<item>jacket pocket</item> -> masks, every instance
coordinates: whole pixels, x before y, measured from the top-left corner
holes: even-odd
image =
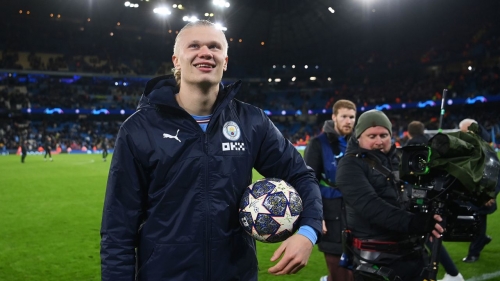
[[[211,254],[211,268],[212,280],[222,281],[249,280],[257,280],[258,270],[256,255],[255,241],[248,235],[242,231],[233,234],[229,237],[211,241],[212,245]]]
[[[138,260],[136,280],[145,281],[176,280],[202,280],[206,271],[204,267],[204,262],[202,250],[202,246],[198,243],[190,244],[155,244],[152,250],[147,246],[143,249],[138,249]]]

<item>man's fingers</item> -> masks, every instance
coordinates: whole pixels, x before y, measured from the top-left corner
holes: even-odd
[[[285,258],[287,257],[283,257],[277,264],[270,268],[269,268],[268,272],[272,274],[278,275],[283,274],[284,270],[285,270],[285,266],[288,264],[288,260]],[[273,261],[272,259],[271,261]]]
[[[274,266],[269,269],[268,272],[275,275],[294,274],[301,270],[305,265],[306,264],[303,264],[299,261],[295,261],[292,259],[283,259]]]
[[[272,257],[271,257],[270,261],[274,262],[275,261],[283,254],[284,248],[283,244],[281,244],[279,248],[278,246],[278,249],[274,252]]]
[[[302,265],[300,264],[294,268],[290,273],[290,274],[294,274],[301,270],[301,269],[305,267],[305,265]]]

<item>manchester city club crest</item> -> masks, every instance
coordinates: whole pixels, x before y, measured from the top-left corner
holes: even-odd
[[[239,127],[236,123],[232,121],[229,121],[225,123],[223,127],[223,134],[228,140],[235,141],[239,139],[241,134],[240,128]]]

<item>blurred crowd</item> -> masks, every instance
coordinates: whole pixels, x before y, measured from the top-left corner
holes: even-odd
[[[33,147],[39,146],[45,137],[50,136],[56,147],[79,149],[93,147],[105,138],[112,141],[121,123],[128,116],[49,116],[42,114],[23,114],[21,109],[54,108],[85,109],[116,109],[135,110],[147,80],[158,75],[170,74],[171,68],[172,33],[157,41],[155,35],[142,33],[114,36],[94,30],[92,26],[51,21],[45,24],[13,24],[0,31],[0,149],[15,149],[21,140],[29,140]],[[307,69],[265,65],[234,63],[231,59],[223,82],[227,84],[238,79],[243,80],[242,87],[236,98],[267,110],[291,110],[305,113],[311,109],[330,109],[336,100],[349,99],[358,106],[431,100],[440,101],[442,89],[448,89],[449,98],[461,98],[500,95],[500,22],[463,23],[462,28],[454,28],[423,41],[416,38],[407,44],[412,48],[398,49],[397,45],[380,49],[367,42],[361,43],[334,66],[311,67]],[[297,115],[291,116],[270,116],[280,131],[292,142],[301,145],[320,132],[324,121],[330,118],[329,114]],[[500,122],[495,113],[495,103],[468,105],[451,105],[447,110],[442,128],[449,129],[458,128],[458,121],[464,118],[474,118],[497,136]],[[406,124],[414,120],[422,121],[428,129],[438,129],[439,108],[386,111],[394,125],[395,141],[405,137]],[[149,40],[154,40],[159,44],[142,44]]]

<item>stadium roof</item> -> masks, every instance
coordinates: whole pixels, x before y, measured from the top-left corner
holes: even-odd
[[[162,0],[130,0],[131,4],[140,4],[136,9],[125,5],[126,0],[10,0],[3,4],[0,14],[3,23],[22,23],[23,16],[38,17],[49,20],[49,14],[61,15],[61,19],[84,24],[89,18],[93,25],[98,25],[104,30],[119,32],[129,30],[154,34],[166,34],[171,31],[170,41],[175,37],[175,31],[180,29],[185,23],[181,17],[192,16],[217,22],[227,27],[226,36],[231,39],[229,54],[231,60],[272,65],[299,64],[320,65],[331,68],[349,58],[356,57],[359,49],[369,46],[375,50],[389,52],[405,49],[409,46],[425,42],[429,38],[435,38],[446,31],[457,29],[458,24],[472,24],[479,19],[498,17],[499,5],[497,0],[472,1],[468,0],[275,0],[227,0],[231,5],[227,8],[221,9],[214,6],[211,1],[179,0],[166,1]],[[162,5],[170,9],[171,14],[163,18],[153,13],[153,9]],[[174,4],[181,4],[183,9],[173,8]],[[213,17],[204,14],[213,13]]]

